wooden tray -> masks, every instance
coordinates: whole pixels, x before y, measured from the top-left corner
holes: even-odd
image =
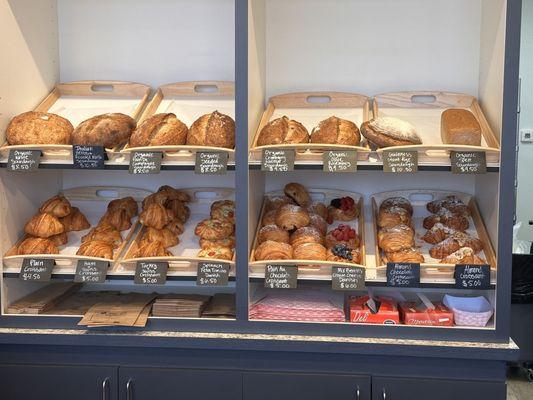
[[[214,81],[198,81],[194,82],[184,82],[165,85],[160,87],[142,115],[140,122],[145,120],[158,113],[173,113],[189,127],[200,117],[216,110],[235,119],[235,86],[234,82]],[[123,150],[124,160],[129,160],[131,151],[155,151],[164,153],[163,163],[182,164],[195,164],[195,152],[200,151],[221,151],[229,153],[229,162],[234,162],[234,149],[221,148],[217,147],[184,145],[180,146],[149,146],[132,148],[126,145]]]
[[[368,97],[352,93],[330,92],[304,92],[279,95],[271,98],[263,115],[251,146],[250,155],[250,162],[261,162],[263,149],[291,149],[296,150],[296,161],[311,164],[323,164],[322,156],[325,151],[332,150],[358,150],[358,160],[367,160],[370,150],[364,139],[360,146],[350,146],[312,143],[298,144],[286,144],[262,146],[258,146],[259,135],[265,125],[279,117],[286,116],[303,124],[311,134],[312,130],[322,121],[332,116],[346,119],[354,122],[359,128],[363,122],[370,120],[370,101]]]
[[[266,194],[263,203],[258,224],[256,230],[249,262],[250,277],[255,278],[264,278],[264,274],[266,265],[298,265],[299,269],[299,277],[303,279],[316,280],[331,280],[332,266],[336,266],[353,267],[358,266],[366,268],[365,263],[366,258],[365,245],[364,215],[363,196],[358,193],[337,190],[325,189],[313,189],[308,190],[314,202],[321,202],[328,205],[332,199],[349,196],[353,198],[358,205],[360,212],[359,217],[355,220],[346,222],[340,221],[334,221],[334,223],[328,226],[328,232],[341,224],[347,224],[355,229],[360,238],[360,248],[362,264],[324,261],[296,260],[277,260],[257,261],[255,258],[255,249],[257,246],[258,235],[262,226],[261,222],[265,213],[267,202],[269,198],[283,196],[285,192],[281,191],[270,192]],[[367,269],[367,275],[372,276],[376,274]]]
[[[417,91],[419,92],[406,92],[388,93],[375,96],[373,104],[373,113],[375,118],[385,116],[398,118],[411,123],[416,129],[423,142],[423,145],[395,146],[394,150],[411,150],[419,152],[419,161],[432,163],[449,165],[450,151],[482,151],[487,153],[487,163],[499,163],[500,151],[499,139],[491,128],[476,98],[470,95],[445,92]],[[482,146],[443,144],[441,137],[441,116],[443,111],[451,108],[467,109],[475,115],[482,129]],[[378,153],[382,153],[385,149],[377,149]]]
[[[484,250],[480,254],[487,262],[491,266],[491,270],[495,271],[497,267],[497,258],[485,226],[476,203],[474,197],[465,193],[429,190],[407,190],[403,191],[386,192],[377,194],[371,196],[373,220],[375,251],[376,263],[378,271],[378,277],[382,278],[386,278],[386,263],[383,252],[379,249],[377,237],[378,231],[377,221],[379,206],[383,201],[391,197],[404,197],[410,200],[414,210],[413,221],[415,228],[415,239],[416,247],[420,249],[422,254],[426,258],[426,262],[421,264],[421,279],[447,279],[453,281],[455,265],[451,264],[440,264],[439,261],[434,259],[429,256],[429,249],[434,246],[427,243],[421,239],[427,230],[422,225],[423,219],[432,214],[425,208],[428,202],[448,196],[455,195],[468,205],[471,211],[470,226],[467,233],[480,239],[484,245]]]
[[[69,120],[74,127],[85,120],[96,115],[113,112],[119,112],[129,115],[137,121],[140,117],[148,99],[151,90],[149,86],[137,83],[113,81],[81,81],[79,82],[63,83],[56,85],[50,94],[36,107],[35,111],[55,113]],[[45,162],[51,162],[72,163],[72,145],[8,145],[7,140],[0,149],[1,155],[5,158],[11,149],[41,150],[43,155],[41,160]],[[119,148],[106,149],[109,160],[114,160],[120,156]]]
[[[112,264],[117,261],[130,240],[137,226],[137,218],[132,220],[132,226],[129,230],[121,232],[123,240],[122,244],[114,253],[114,259],[108,259],[75,255],[81,244],[81,238],[88,233],[90,228],[83,231],[68,233],[69,240],[67,244],[59,247],[60,254],[25,255],[7,256],[3,257],[4,272],[19,272],[24,258],[34,258],[51,259],[55,260],[56,265],[53,272],[57,274],[63,273],[68,274],[74,273],[77,265],[77,261],[81,259],[90,260],[106,261]],[[97,224],[107,209],[108,203],[112,200],[129,196],[133,197],[137,202],[141,202],[144,198],[152,193],[148,190],[119,187],[92,186],[69,189],[61,192],[67,199],[85,215],[93,227]],[[18,244],[25,238],[22,238],[16,243]]]
[[[164,261],[169,263],[169,275],[180,276],[196,276],[197,270],[197,266],[199,262],[218,262],[229,263],[231,267],[230,274],[234,276],[235,272],[235,256],[232,261],[218,260],[214,259],[197,257],[197,253],[200,251],[199,238],[194,233],[196,225],[203,220],[210,218],[210,207],[213,202],[221,200],[234,200],[235,194],[233,189],[225,188],[194,188],[190,189],[179,189],[190,194],[192,200],[188,205],[191,212],[190,218],[185,225],[185,230],[183,234],[179,236],[180,244],[169,249],[175,255],[172,257],[160,257],[138,258],[133,257],[134,246],[141,240],[144,228],[139,229],[127,249],[123,258],[116,266],[113,272],[115,274],[130,275],[135,272],[136,263],[139,261]]]

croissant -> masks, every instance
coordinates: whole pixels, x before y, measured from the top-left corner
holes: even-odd
[[[176,236],[178,236],[182,234],[185,230],[183,222],[177,219],[174,219],[166,225],[165,225],[164,229],[168,229],[169,230]]]
[[[259,245],[260,244],[266,241],[271,241],[285,243],[289,243],[290,239],[289,232],[280,228],[276,225],[268,225],[261,228],[258,234],[257,240]]]
[[[154,204],[165,205],[169,199],[168,193],[165,191],[161,191],[163,192],[157,192],[150,195],[146,197],[145,198],[142,202],[142,209],[145,210],[152,204]]]
[[[149,242],[143,240],[139,245],[134,257],[135,258],[141,258],[164,257],[171,257],[174,255],[166,249],[163,243],[158,241]]]
[[[328,215],[328,210],[327,206],[323,203],[314,203],[306,207],[306,211],[310,214],[317,214],[320,216],[325,220],[327,219]]]
[[[177,219],[184,223],[186,223],[190,216],[190,211],[189,207],[185,205],[186,204],[179,200],[170,200],[166,203],[165,207],[173,213]]]
[[[154,228],[161,229],[171,222],[174,218],[172,211],[168,210],[161,204],[155,203],[151,203],[140,215],[140,222],[145,226]]]
[[[387,208],[381,208],[378,215],[378,226],[381,228],[390,228],[402,224],[407,225],[411,225],[411,216],[408,211],[404,208],[396,206],[392,206]]]
[[[310,218],[308,212],[306,211],[302,207],[290,204],[286,204],[277,210],[275,218],[276,225],[281,228],[288,231],[306,226],[310,224]]]
[[[228,222],[217,220],[211,219],[207,219],[202,221],[196,226],[195,231],[196,235],[203,239],[214,240],[219,240],[232,235],[234,231],[234,225]]]
[[[303,227],[298,229],[290,235],[290,243],[293,247],[295,253],[297,247],[305,243],[317,243],[323,245],[325,244],[325,240],[324,236],[320,231],[313,227],[309,226]]]
[[[397,263],[424,263],[425,259],[423,255],[415,248],[407,248],[396,252],[387,252],[386,257],[388,262]]]
[[[478,256],[473,249],[467,247],[463,247],[452,254],[442,259],[440,263],[445,264],[463,264],[482,265],[486,264],[486,260]]]
[[[295,202],[295,203],[301,207],[308,207],[311,203],[311,198],[309,193],[303,185],[296,183],[289,183],[284,187],[284,191],[285,195]]]
[[[158,189],[158,193],[166,194],[168,199],[171,200],[176,200],[180,201],[184,203],[188,203],[192,200],[190,196],[187,192],[170,187],[172,186],[165,185],[163,186],[162,186]]]
[[[409,200],[403,197],[392,197],[383,201],[380,206],[379,211],[383,210],[388,209],[392,207],[399,207],[405,209],[409,214],[411,217],[413,214],[413,208]]]
[[[414,238],[414,232],[412,228],[406,225],[398,225],[393,227],[381,229],[378,235],[378,244],[381,249],[388,253],[397,252],[401,250],[410,248],[415,245]]]
[[[482,241],[463,232],[456,232],[446,239],[429,250],[430,256],[436,259],[442,259],[450,255],[464,247],[467,247],[473,250],[475,254],[476,254],[483,250],[483,245]]]
[[[78,231],[86,230],[91,226],[89,222],[83,213],[76,207],[72,207],[70,214],[60,219],[60,221],[63,225],[65,229],[65,232]]]
[[[113,260],[113,246],[105,241],[97,240],[90,240],[82,243],[78,250],[76,254],[81,256],[101,258],[109,260]]]
[[[23,255],[46,254],[59,254],[59,251],[57,247],[50,239],[30,237],[22,241],[16,248],[16,254],[11,255]]]
[[[108,210],[104,215],[101,220],[102,222],[106,222],[117,229],[119,231],[124,231],[130,229],[132,225],[130,218],[128,216],[128,211],[123,208],[117,208],[113,210]]]
[[[298,247],[293,247],[293,255],[295,259],[300,260],[326,261],[327,255],[327,249],[322,244],[316,243],[304,243],[297,246]]]
[[[107,207],[108,211],[114,211],[117,209],[122,209],[126,210],[127,215],[130,219],[138,215],[138,205],[136,201],[131,197],[126,197],[121,199],[117,199],[110,202]]]
[[[459,231],[465,231],[469,228],[470,224],[468,219],[465,215],[455,214],[451,213],[448,209],[441,209],[438,214],[433,215],[426,217],[423,221],[423,227],[426,229],[430,229],[436,224],[441,223],[447,227]]]
[[[41,213],[36,215],[29,220],[26,224],[24,229],[27,234],[31,236],[43,238],[47,238],[64,232],[65,228],[58,218],[50,214],[45,213]]]
[[[428,211],[434,214],[439,213],[443,208],[453,213],[466,216],[470,216],[470,210],[468,206],[460,199],[456,195],[451,195],[443,199],[430,202],[426,205]]]
[[[165,248],[176,246],[179,242],[179,238],[173,234],[171,230],[164,228],[159,230],[154,228],[149,227],[145,231],[141,240],[150,242],[157,241],[162,243]]]
[[[57,247],[67,244],[68,240],[68,237],[66,232],[64,232],[57,235],[51,236],[47,239],[53,242]]]
[[[90,230],[88,234],[82,237],[81,242],[84,243],[90,241],[103,241],[111,245],[115,249],[119,247],[122,243],[122,238],[120,233],[115,227],[104,221],[102,222],[94,228]]]
[[[40,207],[39,212],[43,213],[47,213],[52,215],[55,217],[59,218],[67,216],[71,211],[71,206],[69,201],[63,196],[59,195],[53,197],[48,200]]]
[[[293,250],[290,244],[271,241],[267,241],[260,244],[255,250],[254,254],[257,261],[270,260],[289,260],[293,258]]]
[[[457,231],[451,229],[440,223],[436,223],[430,230],[429,228],[422,238],[424,241],[430,244],[437,244],[448,238],[451,235]]]

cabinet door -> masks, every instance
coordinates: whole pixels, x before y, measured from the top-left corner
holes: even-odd
[[[292,400],[296,399],[315,400],[370,400],[370,376],[312,374],[280,373],[244,373],[244,400]]]
[[[222,400],[242,400],[242,374],[238,372],[213,370],[192,370],[149,368],[119,368],[119,400],[207,400],[211,399]]]
[[[493,400],[506,400],[506,383],[470,381],[407,378],[379,377],[374,376],[372,379],[372,400],[432,400],[470,400],[474,399]]]
[[[117,390],[118,368],[113,367],[46,365],[12,365],[2,364],[0,368],[0,398],[8,400],[54,400],[65,399],[88,400],[117,400]]]

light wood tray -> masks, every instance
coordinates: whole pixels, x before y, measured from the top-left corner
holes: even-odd
[[[446,197],[452,195],[456,196],[469,206],[471,212],[470,227],[467,231],[467,233],[480,239],[483,243],[484,249],[479,255],[484,258],[491,267],[492,272],[495,272],[497,265],[497,258],[485,226],[476,203],[474,197],[465,193],[429,190],[407,190],[401,191],[387,192],[376,194],[371,197],[373,218],[374,237],[376,264],[378,267],[378,277],[382,278],[386,278],[386,262],[383,252],[379,249],[377,237],[378,231],[377,221],[379,209],[379,205],[385,200],[392,197],[404,197],[410,200],[414,210],[413,221],[415,228],[415,244],[427,261],[421,264],[421,279],[440,279],[453,280],[455,265],[451,264],[440,264],[438,260],[431,258],[428,250],[434,246],[427,243],[421,239],[427,230],[422,225],[423,219],[432,214],[425,208],[428,202]]]
[[[323,144],[313,143],[258,146],[259,135],[266,124],[275,119],[286,116],[303,124],[311,134],[312,130],[322,121],[332,116],[350,120],[360,127],[362,123],[370,119],[370,101],[368,97],[352,93],[330,92],[304,92],[279,95],[271,98],[261,120],[253,141],[250,152],[250,162],[261,162],[263,149],[290,149],[296,151],[296,162],[303,162],[313,164],[319,164],[323,162],[322,156],[325,151],[332,150],[358,150],[358,160],[367,160],[370,150],[364,139],[360,146],[354,146]]]
[[[225,188],[194,188],[190,189],[179,189],[190,194],[192,200],[188,205],[191,212],[190,218],[185,225],[184,233],[179,236],[180,244],[169,249],[174,255],[173,257],[160,257],[134,258],[133,254],[135,246],[141,240],[144,228],[139,229],[128,247],[122,260],[116,264],[113,273],[115,274],[132,275],[135,271],[137,261],[163,261],[169,263],[169,275],[180,276],[196,276],[197,272],[197,266],[199,262],[221,262],[231,264],[230,275],[235,275],[235,255],[232,261],[219,260],[215,259],[197,257],[197,253],[201,250],[199,243],[199,238],[194,233],[196,225],[205,219],[210,218],[210,207],[213,202],[221,200],[234,200],[235,194],[233,189]]]
[[[114,81],[81,81],[77,82],[62,83],[55,86],[51,93],[36,107],[35,111],[55,113],[69,120],[75,126],[87,119],[100,114],[118,112],[130,115],[133,119],[138,120],[146,104],[151,90],[149,86],[137,83]],[[51,162],[72,163],[72,145],[8,145],[7,140],[0,149],[1,155],[5,158],[11,149],[42,150],[42,161]],[[112,149],[106,149],[109,160],[114,160],[120,156],[119,147]]]
[[[189,127],[200,117],[216,110],[231,117],[235,120],[235,82],[215,81],[194,81],[169,84],[160,87],[146,108],[139,122],[141,122],[159,113],[173,113]],[[217,147],[184,145],[180,146],[158,146],[130,147],[126,145],[123,150],[125,160],[129,160],[130,153],[134,151],[150,151],[163,152],[163,163],[195,164],[195,153],[199,151],[208,151],[227,152],[229,156],[229,162],[234,162],[234,149],[221,148]]]
[[[406,150],[419,151],[419,162],[425,163],[450,165],[450,151],[482,151],[487,153],[487,163],[499,163],[500,151],[500,141],[490,126],[476,98],[470,95],[445,92],[420,91],[418,92],[399,92],[382,94],[375,96],[373,104],[373,113],[375,117],[395,117],[411,123],[416,129],[423,142],[421,145],[395,146],[394,150]],[[443,144],[441,137],[441,113],[451,108],[467,109],[475,115],[482,129],[482,146],[475,146]],[[377,149],[378,153],[382,153],[385,149]]]
[[[250,277],[255,278],[264,278],[265,268],[268,265],[297,265],[299,272],[299,278],[313,280],[331,280],[332,266],[357,267],[357,266],[366,268],[365,263],[366,258],[365,245],[364,215],[363,196],[358,193],[337,190],[308,188],[308,190],[314,202],[323,202],[327,207],[332,199],[349,196],[353,198],[358,205],[360,211],[359,216],[356,220],[346,222],[342,221],[336,221],[331,225],[328,226],[328,232],[341,224],[348,224],[356,231],[360,238],[360,251],[362,264],[358,264],[338,262],[305,260],[273,260],[259,261],[255,259],[255,250],[258,244],[258,235],[262,225],[262,220],[264,216],[268,199],[285,195],[283,191],[278,191],[267,193],[264,199],[258,223],[256,230],[249,262]],[[373,273],[367,269],[367,274],[373,275]]]
[[[77,265],[77,261],[81,259],[88,260],[106,261],[112,264],[118,260],[135,232],[137,225],[137,218],[132,219],[132,226],[129,230],[121,232],[123,241],[120,247],[114,251],[114,259],[107,259],[75,255],[81,244],[81,238],[89,232],[90,228],[86,230],[77,232],[68,232],[68,244],[59,247],[60,254],[46,254],[24,255],[7,256],[3,257],[3,272],[19,272],[24,258],[30,258],[53,259],[56,264],[53,273],[59,274],[63,273],[68,274],[74,273]],[[104,214],[107,209],[107,205],[112,200],[129,196],[133,197],[139,203],[152,192],[146,190],[121,187],[93,186],[69,189],[61,192],[71,203],[73,207],[78,207],[87,218],[91,224],[91,228],[97,225],[100,219]],[[25,238],[23,237],[17,243],[17,245]]]

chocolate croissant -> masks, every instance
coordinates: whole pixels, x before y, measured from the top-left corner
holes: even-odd
[[[284,187],[284,191],[285,195],[294,201],[298,205],[305,208],[311,205],[311,197],[309,193],[306,188],[302,185],[297,183],[289,183]]]
[[[45,213],[41,213],[36,215],[29,220],[26,224],[24,229],[27,234],[31,236],[43,238],[47,238],[64,232],[65,228],[59,219],[50,214]]]
[[[283,229],[288,231],[306,226],[310,224],[310,218],[308,212],[302,207],[290,204],[286,204],[277,210],[275,217],[275,221],[277,226]]]
[[[293,255],[296,260],[301,260],[326,261],[327,257],[327,251],[326,247],[319,243],[304,243],[297,246],[293,246]]]
[[[60,218],[60,222],[64,225],[65,232],[78,231],[86,230],[91,226],[89,222],[83,213],[76,207],[72,207],[70,212],[66,217]]]
[[[475,254],[476,254],[483,250],[483,244],[481,240],[477,238],[471,236],[463,232],[456,232],[448,238],[435,246],[431,248],[429,252],[431,257],[437,259],[442,259],[454,253],[464,247],[467,247],[473,250]]]
[[[88,234],[82,237],[81,242],[84,243],[90,241],[103,241],[111,245],[115,249],[119,247],[122,243],[122,238],[120,233],[115,227],[104,221],[99,223],[96,227],[90,230]]]
[[[168,210],[161,204],[155,203],[151,203],[140,215],[140,222],[145,226],[154,228],[158,229],[162,229],[174,219],[172,211]]]
[[[431,215],[427,217],[423,220],[423,227],[426,229],[430,229],[437,224],[440,223],[444,225],[449,228],[459,231],[465,231],[470,227],[469,219],[465,216],[461,214],[455,214],[446,209],[441,209],[437,214]]]
[[[290,236],[290,244],[292,245],[295,252],[297,247],[305,243],[317,243],[323,245],[325,244],[325,237],[320,231],[313,227],[309,226],[300,228],[293,232]]]
[[[284,243],[289,243],[290,239],[289,232],[281,228],[276,225],[268,225],[261,228],[258,234],[257,240],[259,244],[260,244],[266,241],[272,241]]]
[[[381,249],[388,253],[397,252],[401,250],[410,248],[415,245],[414,238],[414,232],[412,228],[406,225],[398,225],[393,227],[381,229],[378,234],[378,244]]]
[[[260,244],[255,250],[254,254],[257,261],[271,260],[289,260],[293,258],[293,251],[292,246],[286,243],[283,243],[271,241],[267,241]]]
[[[16,249],[15,254],[9,254],[12,255],[24,255],[47,254],[59,254],[59,251],[57,247],[51,240],[43,238],[28,237],[20,243]]]
[[[412,248],[406,248],[396,252],[386,252],[386,261],[394,263],[424,263],[425,259],[423,255],[417,249],[410,247]]]
[[[99,240],[91,240],[85,242],[81,244],[76,254],[81,256],[101,258],[109,260],[113,260],[113,246],[106,242]]]
[[[130,229],[132,225],[130,218],[128,216],[128,210],[121,208],[117,208],[113,210],[108,210],[104,215],[101,220],[102,222],[106,222],[117,229],[119,231],[124,231]]]
[[[157,241],[162,243],[165,248],[176,246],[179,242],[179,238],[173,234],[171,230],[165,228],[161,229],[158,229],[147,227],[143,235],[141,240],[151,242]]]
[[[40,207],[39,212],[43,213],[47,213],[52,215],[57,218],[61,218],[66,216],[71,213],[71,204],[64,196],[58,195],[53,197],[48,200]]]

